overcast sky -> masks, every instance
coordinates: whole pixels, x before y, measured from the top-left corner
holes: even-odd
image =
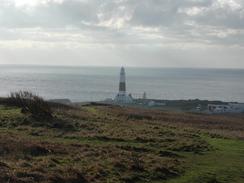
[[[207,67],[244,68],[244,0],[0,0],[0,64],[23,64],[78,65],[121,66],[180,67]]]

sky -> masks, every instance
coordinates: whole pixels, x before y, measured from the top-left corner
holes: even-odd
[[[225,68],[244,68],[244,0],[0,0],[0,64],[27,64],[50,65],[62,65],[111,66],[162,67],[190,67]]]

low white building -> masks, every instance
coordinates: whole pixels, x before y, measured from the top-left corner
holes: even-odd
[[[230,106],[228,105],[223,105],[209,104],[208,107],[208,112],[211,113],[226,113],[230,111]]]
[[[231,107],[231,111],[239,113],[243,113],[244,111],[244,103],[230,103],[229,106]]]
[[[244,104],[240,103],[230,103],[228,104],[222,104],[218,105],[214,104],[209,104],[208,107],[208,112],[211,113],[218,113],[216,114],[221,113],[243,113],[244,111]]]

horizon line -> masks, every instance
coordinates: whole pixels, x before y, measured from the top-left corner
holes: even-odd
[[[120,65],[121,66],[115,65],[107,65],[109,66],[103,65],[70,65],[46,64],[24,64],[26,63],[20,64],[10,64],[0,63],[0,66],[13,66],[24,67],[28,66],[31,67],[37,66],[35,67],[71,67],[69,68],[76,67],[86,67],[108,68],[119,68],[123,67],[128,68],[139,68],[143,69],[147,68],[152,69],[218,69],[225,70],[223,69],[232,70],[244,70],[244,66],[243,68],[233,67],[183,67],[165,66],[136,66],[128,65],[130,66]]]

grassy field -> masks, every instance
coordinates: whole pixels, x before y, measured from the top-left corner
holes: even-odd
[[[45,183],[115,183],[138,183],[143,182],[164,183],[244,183],[244,115],[222,116],[167,112],[156,110],[102,106],[90,106],[77,108],[63,109],[54,108],[55,118],[50,121],[36,121],[29,116],[22,114],[20,108],[8,107],[1,105],[0,110],[0,182],[15,183],[32,183],[36,182]]]

